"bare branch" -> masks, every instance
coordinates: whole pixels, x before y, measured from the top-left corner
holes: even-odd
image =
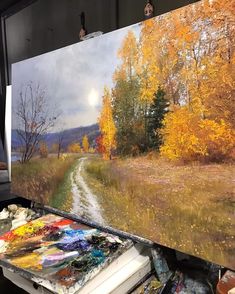
[[[19,99],[16,112],[16,115],[18,119],[18,128],[17,133],[22,143],[22,152],[21,163],[25,163],[31,159],[37,149],[40,139],[54,126],[59,114],[56,107],[50,107],[46,94],[45,90],[39,85],[41,84],[34,85],[33,82],[29,82],[28,84],[23,87],[19,94]]]

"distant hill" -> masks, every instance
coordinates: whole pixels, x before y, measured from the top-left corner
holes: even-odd
[[[18,137],[17,130],[14,130],[13,128],[11,135],[11,146],[13,150],[19,148],[21,145],[20,141]]]
[[[95,145],[95,141],[96,137],[100,135],[98,124],[94,124],[89,126],[70,129],[64,131],[63,148],[67,148],[70,143],[74,142],[78,142],[82,143],[82,139],[84,135],[87,135],[89,140],[90,146],[94,147]],[[54,132],[56,133],[49,133],[45,135],[43,139],[47,144],[49,148],[54,144],[58,142],[59,132]],[[12,130],[12,148],[13,150],[19,147],[20,147],[21,144],[16,130]]]

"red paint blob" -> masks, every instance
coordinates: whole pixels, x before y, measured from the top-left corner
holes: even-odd
[[[56,222],[51,225],[59,227],[70,225],[74,222],[73,221],[68,219],[63,219],[61,220]]]
[[[17,237],[16,236],[13,232],[14,231],[10,231],[4,234],[5,235],[0,236],[0,239],[8,242],[13,240]]]

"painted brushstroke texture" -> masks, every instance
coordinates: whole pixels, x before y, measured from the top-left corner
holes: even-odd
[[[14,266],[22,270],[26,270],[30,273],[47,281],[52,285],[64,293],[70,293],[75,286],[77,290],[81,287],[128,248],[132,243],[110,234],[104,233],[98,230],[52,214],[48,214],[36,220],[30,222],[1,236],[0,237],[0,250],[3,261],[10,266]]]
[[[73,204],[72,213],[78,214],[82,214],[85,217],[96,220],[99,224],[104,225],[105,225],[105,222],[103,217],[101,208],[97,200],[95,195],[93,193],[89,188],[82,175],[82,171],[84,168],[84,161],[88,159],[85,157],[79,159],[76,167],[71,175],[72,188],[73,200]]]
[[[194,4],[125,28],[36,57],[13,65],[13,80],[12,165],[12,189],[13,193],[70,213],[101,226],[105,225],[127,233],[136,235],[162,245],[200,257],[229,268],[235,269],[234,205],[235,201],[235,97],[234,93],[235,59],[234,42],[235,38],[234,1],[202,0]]]

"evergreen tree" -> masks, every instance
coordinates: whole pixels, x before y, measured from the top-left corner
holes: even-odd
[[[164,90],[159,87],[157,91],[154,96],[153,102],[150,106],[147,117],[148,119],[148,145],[150,149],[155,149],[159,150],[160,147],[163,142],[162,141],[162,137],[159,131],[163,126],[163,120],[165,116],[165,115],[168,111],[169,103],[165,97],[165,93]]]

